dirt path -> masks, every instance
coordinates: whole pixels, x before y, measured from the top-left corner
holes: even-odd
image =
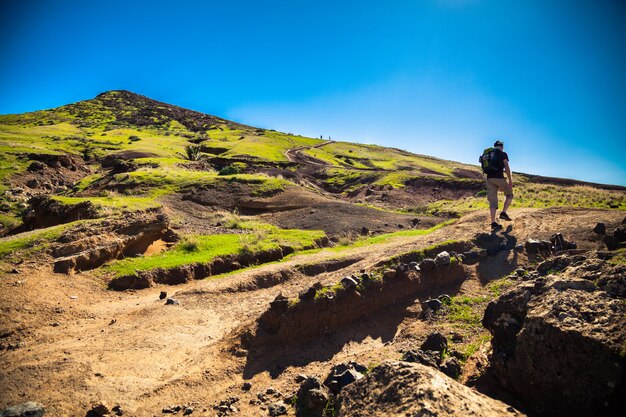
[[[293,379],[297,373],[321,374],[330,367],[328,362],[358,358],[363,362],[376,362],[396,351],[389,343],[402,328],[401,323],[410,319],[414,330],[423,325],[407,315],[407,306],[367,318],[303,351],[276,347],[280,354],[257,366],[258,371],[250,376],[254,388],[248,395],[240,390],[246,358],[233,351],[232,334],[240,328],[251,325],[279,292],[292,295],[318,281],[331,281],[372,266],[395,255],[447,240],[469,239],[488,224],[486,213],[472,213],[453,224],[426,236],[405,237],[374,246],[355,248],[338,253],[329,250],[294,257],[283,263],[266,265],[218,279],[198,281],[174,287],[163,286],[136,292],[117,293],[104,290],[103,279],[94,273],[69,276],[50,273],[47,268],[30,269],[17,276],[6,274],[0,279],[0,301],[2,324],[0,342],[20,344],[16,349],[0,351],[0,407],[29,400],[43,402],[53,416],[84,416],[91,402],[103,400],[111,404],[118,403],[133,416],[158,416],[166,405],[197,403],[193,415],[216,415],[210,405],[229,396],[236,395],[242,398],[238,404],[243,415],[258,414],[258,406],[248,403],[261,390],[271,385],[287,392],[294,384]],[[511,212],[515,220],[509,233],[521,243],[531,237],[544,239],[558,230],[587,250],[600,247],[597,237],[589,232],[599,220],[613,226],[623,219],[623,213],[612,211],[561,209],[519,209]],[[355,262],[339,271],[309,277],[295,271],[298,265],[326,262],[338,258],[350,258]],[[283,276],[284,283],[266,288],[259,285],[259,277]],[[166,305],[158,298],[161,290],[180,301],[180,305]],[[479,285],[475,279],[468,286]]]

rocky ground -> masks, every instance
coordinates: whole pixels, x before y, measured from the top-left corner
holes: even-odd
[[[522,209],[511,212],[515,220],[501,234],[478,233],[486,222],[485,213],[473,213],[429,235],[398,238],[390,242],[352,249],[341,254],[328,250],[246,270],[217,280],[194,280],[175,286],[159,284],[142,290],[121,292],[106,290],[102,275],[90,272],[59,274],[33,260],[3,274],[0,284],[2,320],[2,407],[34,400],[44,405],[47,415],[201,415],[439,415],[619,415],[624,409],[625,284],[626,266],[610,262],[616,252],[607,252],[603,237],[592,230],[601,221],[611,236],[622,220],[622,213],[602,210]],[[483,327],[447,320],[448,298],[488,296],[489,285],[506,276],[511,285],[487,306],[482,321],[491,334],[467,359],[461,351]],[[578,246],[555,257],[548,239],[557,231]],[[456,241],[422,255],[401,255],[449,240]]]

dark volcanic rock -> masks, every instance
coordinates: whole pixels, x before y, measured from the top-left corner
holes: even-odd
[[[424,342],[421,346],[421,349],[425,351],[433,351],[442,352],[446,350],[448,346],[447,340],[445,336],[438,332],[434,332],[429,334]]]
[[[539,416],[575,416],[618,415],[626,408],[625,372],[626,362],[623,351],[626,341],[626,306],[621,298],[612,298],[610,293],[600,290],[589,280],[576,278],[550,277],[522,283],[489,304],[484,315],[483,324],[493,335],[492,345],[491,372],[504,387],[525,403],[528,410]]]
[[[318,379],[310,377],[305,379],[300,386],[297,394],[296,407],[296,415],[299,416],[322,417],[325,409],[330,399],[330,396],[325,388]]]
[[[324,385],[329,388],[329,390],[335,394],[339,393],[344,387],[363,377],[363,372],[367,371],[364,366],[354,362],[347,362],[349,363],[340,364],[334,367],[333,368],[325,380]]]
[[[593,230],[596,234],[603,235],[606,233],[606,225],[603,223],[597,223]]]
[[[455,381],[436,370],[422,365],[403,362],[386,362],[371,371],[366,377],[346,387],[338,398],[338,417],[366,417],[409,416],[442,417],[490,416],[495,417],[504,416],[511,417],[524,415],[509,406],[479,393]]]

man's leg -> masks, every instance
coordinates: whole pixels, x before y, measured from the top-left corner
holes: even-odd
[[[495,223],[496,221],[496,215],[497,207],[490,207],[490,211],[491,223]]]

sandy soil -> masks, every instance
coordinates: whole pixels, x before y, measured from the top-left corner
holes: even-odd
[[[238,347],[237,334],[252,326],[278,292],[293,296],[317,281],[327,282],[375,265],[398,254],[450,239],[471,239],[478,231],[486,231],[488,221],[486,213],[472,213],[452,225],[425,236],[398,239],[381,245],[359,248],[340,253],[329,251],[295,257],[284,263],[265,265],[217,279],[207,279],[173,287],[163,286],[119,293],[105,290],[105,278],[96,272],[65,275],[52,273],[49,265],[22,266],[19,274],[3,273],[0,277],[0,343],[6,348],[0,351],[0,407],[31,400],[44,403],[50,416],[84,416],[93,402],[104,401],[111,405],[120,404],[128,416],[157,416],[167,405],[194,405],[193,416],[217,416],[212,406],[231,396],[238,396],[239,415],[268,415],[254,399],[270,385],[283,393],[272,398],[277,400],[292,395],[297,388],[294,378],[299,374],[325,376],[333,363],[354,359],[366,365],[378,363],[387,358],[399,358],[398,349],[412,340],[418,340],[431,330],[429,323],[416,318],[414,300],[392,305],[320,340],[291,347],[277,346],[274,353],[265,357],[249,358]],[[529,238],[545,239],[557,231],[586,249],[601,249],[599,238],[590,231],[601,220],[611,228],[622,220],[624,213],[612,211],[561,209],[521,209],[510,211],[514,218],[508,233],[522,243]],[[462,293],[472,294],[490,280],[502,276],[527,262],[525,255],[504,254],[470,269],[470,277],[461,288]],[[354,262],[343,270],[307,277],[296,270],[298,265],[325,262],[340,257],[351,257]],[[258,285],[259,277],[283,273],[284,283],[267,288]],[[166,305],[158,296],[162,290],[180,301],[180,305]],[[241,391],[245,379],[253,384],[250,392]]]

